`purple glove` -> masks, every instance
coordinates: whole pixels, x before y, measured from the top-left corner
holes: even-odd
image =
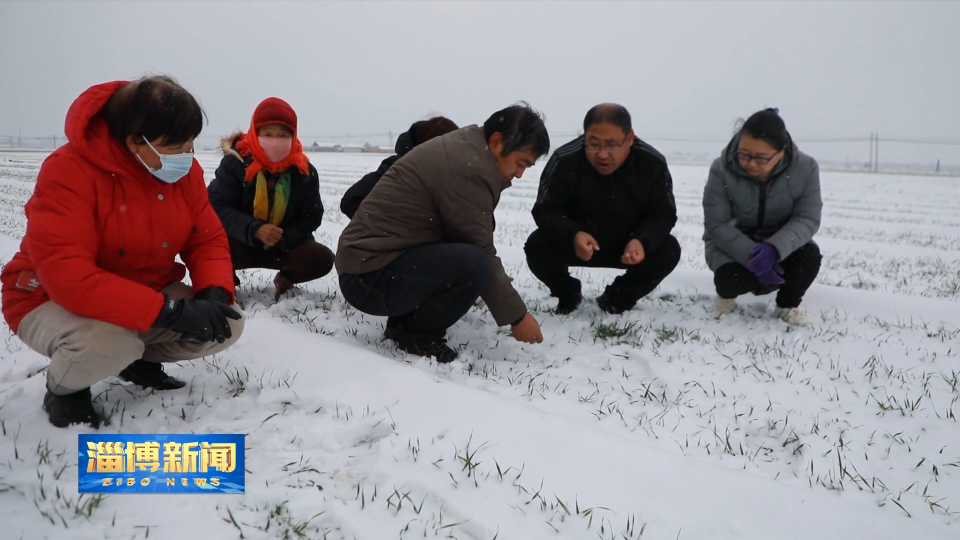
[[[770,272],[779,258],[779,254],[775,247],[766,242],[755,245],[749,252],[749,257],[746,267],[749,271],[758,276]]]
[[[774,264],[770,270],[756,275],[759,282],[764,285],[781,285],[785,283],[783,277],[783,268],[778,264]]]

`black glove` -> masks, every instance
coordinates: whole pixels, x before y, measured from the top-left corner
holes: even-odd
[[[224,303],[209,300],[187,299],[175,300],[165,295],[165,303],[154,323],[153,327],[166,328],[202,342],[215,341],[222,343],[233,336],[228,319],[240,320],[242,316]]]
[[[194,295],[194,299],[201,300],[206,300],[213,301],[225,304],[229,304],[231,297],[230,293],[221,287],[211,286],[200,290]]]

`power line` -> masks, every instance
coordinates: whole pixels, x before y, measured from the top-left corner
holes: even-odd
[[[924,144],[935,145],[956,146],[960,146],[960,140],[941,140],[919,139],[893,138],[881,138],[879,139],[885,142],[894,142],[912,144]]]

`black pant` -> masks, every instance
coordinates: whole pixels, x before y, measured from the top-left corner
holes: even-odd
[[[436,342],[444,338],[447,329],[463,317],[474,304],[486,286],[489,278],[489,262],[487,253],[477,245],[457,243],[441,243],[413,248],[382,269],[363,274],[340,274],[340,286],[345,299],[355,308],[370,315],[389,317],[387,326],[394,332],[388,336],[400,342],[423,344]]]
[[[678,265],[681,255],[680,245],[673,236],[668,236],[658,249],[645,255],[645,259],[637,265],[624,265],[620,260],[627,245],[601,245],[588,262],[577,257],[574,245],[560,245],[538,229],[531,234],[524,247],[528,265],[532,273],[549,288],[551,295],[563,299],[581,295],[581,282],[570,275],[569,267],[609,268],[626,269],[625,273],[615,278],[605,290],[604,295],[613,305],[627,309],[632,308],[637,302],[655,289]]]
[[[287,252],[282,252],[276,248],[264,249],[251,246],[231,238],[229,242],[233,266],[235,271],[243,269],[260,268],[278,270],[280,275],[288,279],[295,284],[309,282],[327,275],[332,269],[334,262],[334,255],[330,249],[314,240],[307,240]]]
[[[794,308],[800,305],[803,297],[818,275],[822,259],[819,247],[811,241],[779,263],[784,271],[784,285],[762,285],[753,273],[739,263],[727,263],[716,270],[714,278],[717,293],[721,298],[732,299],[749,292],[759,296],[779,291],[776,300],[777,306],[784,308]]]

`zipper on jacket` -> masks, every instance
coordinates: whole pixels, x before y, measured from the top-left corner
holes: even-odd
[[[762,229],[765,217],[765,210],[767,194],[767,188],[768,182],[763,182],[765,183],[760,183],[759,204],[758,215],[756,229],[758,233]]]

